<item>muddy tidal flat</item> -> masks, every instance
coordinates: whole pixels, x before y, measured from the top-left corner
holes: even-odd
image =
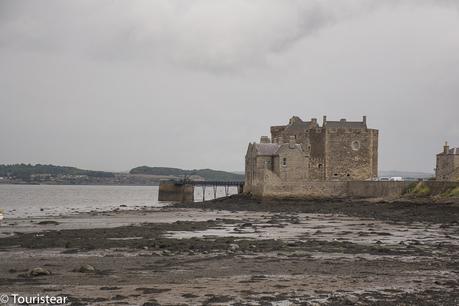
[[[29,295],[37,294],[68,297],[71,305],[459,305],[459,200],[452,200],[448,203],[434,203],[428,200],[390,202],[340,201],[260,201],[240,196],[200,203],[178,204],[173,206],[104,212],[85,213],[69,216],[42,218],[6,219],[0,225],[0,293]]]

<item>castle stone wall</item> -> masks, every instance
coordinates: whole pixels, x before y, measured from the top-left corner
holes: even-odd
[[[310,147],[310,157],[309,176],[310,180],[316,180],[320,181],[325,180],[325,150],[326,130],[322,128],[318,128],[311,130],[307,131],[307,134]]]
[[[275,126],[271,127],[271,135],[273,142],[285,142],[289,141],[290,137],[294,137],[296,143],[303,145],[305,151],[309,153],[309,180],[317,181],[328,180],[364,180],[371,179],[378,176],[378,130],[367,128],[365,116],[363,121],[354,122],[343,119],[339,121],[327,121],[324,117],[324,122],[322,127],[318,125],[317,120],[313,118],[311,121],[303,121],[298,117],[293,116],[289,121],[289,124],[284,126]]]
[[[265,179],[252,194],[258,197],[283,198],[378,198],[392,198],[401,197],[411,184],[416,184],[416,182],[402,181],[315,181],[293,182],[286,182],[282,181],[275,175],[267,173]],[[459,186],[459,182],[425,181],[423,183],[428,187],[432,195],[439,195],[451,189]]]
[[[275,173],[279,175],[279,178],[283,181],[302,181],[308,178],[308,163],[309,159],[305,156],[303,151],[294,143],[295,149],[291,148],[288,144],[282,146],[278,152],[278,157],[276,157],[276,166]]]
[[[346,193],[348,197],[357,198],[376,198],[374,197],[389,198],[398,197],[402,195],[406,189],[412,182],[400,181],[348,181],[347,184],[347,189]]]
[[[377,137],[377,131],[369,129],[350,129],[340,128],[338,129],[327,129],[326,140],[326,180],[365,180],[377,176],[377,162],[377,148],[374,152],[375,145],[378,142]]]
[[[459,154],[438,154],[437,156],[436,179],[440,181],[459,181]]]
[[[365,181],[314,181],[292,182],[283,182],[278,180],[274,177],[268,175],[268,179],[264,181],[263,188],[260,188],[252,194],[258,197],[285,198],[345,198],[349,197],[356,198],[389,198],[401,196],[409,185],[409,182]]]

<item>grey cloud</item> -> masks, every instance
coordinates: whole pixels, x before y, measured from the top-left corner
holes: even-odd
[[[56,163],[96,169],[123,170],[142,164],[186,167],[207,167],[227,169],[242,169],[246,144],[269,132],[269,125],[284,124],[291,115],[355,119],[367,114],[370,126],[380,129],[380,169],[431,170],[434,166],[434,157],[445,139],[455,146],[459,128],[457,119],[459,91],[457,87],[459,46],[457,36],[458,23],[456,1],[402,0],[297,0],[196,0],[112,1],[102,0],[14,1],[2,0],[0,7],[0,163],[27,162]]]
[[[51,1],[3,1],[0,35],[0,46],[21,48],[81,54],[98,59],[117,59],[148,58],[159,61],[166,61],[199,69],[220,70],[236,70],[250,66],[264,65],[270,55],[282,52],[300,40],[328,25],[364,13],[382,6],[404,3],[415,3],[411,1],[349,0],[345,1],[327,0],[313,0],[309,1],[293,0],[256,0],[252,1],[240,0],[225,1],[205,0],[175,1],[171,0],[155,1],[64,1],[55,0]],[[456,1],[432,1],[422,0],[416,3],[455,5]]]

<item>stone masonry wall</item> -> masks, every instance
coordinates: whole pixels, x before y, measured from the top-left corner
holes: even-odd
[[[178,184],[172,181],[161,181],[159,186],[158,201],[179,202],[194,202],[194,187],[189,184]]]
[[[384,198],[388,197],[390,198],[399,196],[403,194],[406,189],[412,182],[401,181],[348,181],[347,184],[347,196],[355,198],[371,198],[380,197]]]
[[[264,182],[260,182],[256,190],[251,193],[257,197],[280,198],[344,198],[348,197],[355,198],[393,198],[401,196],[411,184],[416,184],[416,182],[404,181],[316,181],[294,182],[283,182],[274,173],[266,173]],[[424,181],[431,191],[431,195],[437,195],[455,187],[459,187],[459,182]]]
[[[437,160],[436,179],[440,181],[455,181],[459,180],[459,155],[455,154],[437,154]]]
[[[309,176],[309,180],[320,181],[325,180],[325,136],[326,130],[322,128],[318,128],[307,131],[307,136],[309,143],[311,147],[310,153]]]
[[[326,180],[365,180],[377,176],[377,173],[373,173],[375,165],[374,159],[377,159],[377,154],[373,151],[374,147],[377,142],[374,138],[373,130],[361,129],[327,129],[326,142]]]
[[[298,149],[296,145],[294,149],[290,148],[288,144],[284,144],[281,148],[278,153],[278,157],[275,164],[277,168],[274,169],[274,171],[279,177],[283,181],[303,181],[307,179],[308,175],[308,163],[309,159],[305,156],[303,151]],[[285,158],[286,164],[284,165],[284,160]]]

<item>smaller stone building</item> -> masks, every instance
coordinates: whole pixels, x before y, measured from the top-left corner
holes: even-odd
[[[265,181],[270,181],[269,177],[274,175],[279,180],[286,182],[305,181],[308,176],[308,168],[309,154],[303,149],[302,145],[296,143],[294,136],[290,136],[289,143],[271,143],[269,137],[262,136],[259,143],[250,143],[247,151],[246,160],[246,173],[244,191],[257,193],[257,188],[261,188]]]
[[[436,167],[436,180],[441,181],[459,181],[459,148],[450,148],[447,142],[446,142],[443,149],[443,152],[437,154]]]

